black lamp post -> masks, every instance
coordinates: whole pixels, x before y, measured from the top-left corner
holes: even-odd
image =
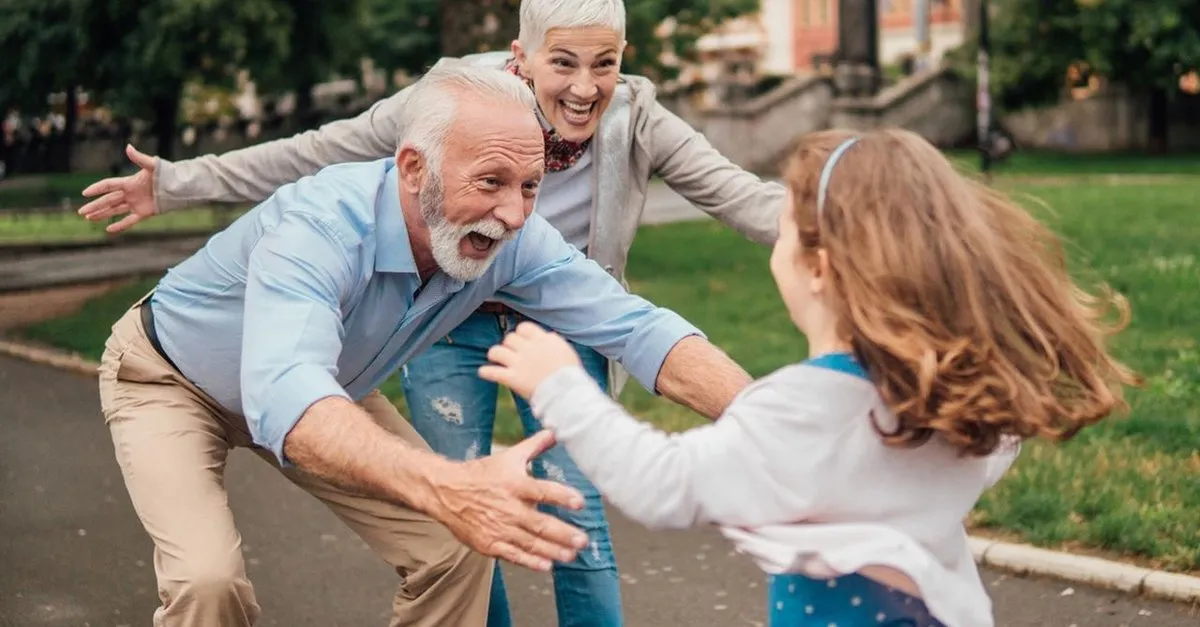
[[[991,134],[992,120],[989,67],[990,53],[989,30],[989,0],[979,0],[979,48],[977,60],[977,137],[981,158],[981,171],[987,175],[991,165]]]

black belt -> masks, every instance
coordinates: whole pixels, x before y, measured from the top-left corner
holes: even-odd
[[[174,369],[178,371],[178,367],[173,362],[167,355],[158,339],[155,327],[152,309],[150,305],[150,299],[148,298],[139,306],[141,321],[146,335],[154,350]]]
[[[488,314],[503,315],[516,314],[517,312],[506,305],[495,301],[486,301],[479,306],[477,310],[478,312]]]

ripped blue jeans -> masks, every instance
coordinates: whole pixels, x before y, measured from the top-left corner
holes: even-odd
[[[525,318],[518,314],[475,313],[447,336],[406,364],[400,375],[413,426],[434,450],[450,459],[465,460],[490,454],[499,386],[478,377],[477,370],[487,362],[487,351]],[[587,531],[592,543],[570,563],[555,563],[552,572],[559,625],[563,627],[618,627],[623,625],[619,577],[601,495],[559,445],[554,447],[533,461],[533,476],[563,482],[582,492],[586,506],[577,512],[541,505],[542,510]],[[501,570],[497,565],[492,587],[487,627],[509,627],[512,621]],[[575,345],[586,371],[607,390],[607,360],[591,348]],[[526,436],[541,430],[526,401],[513,394]]]

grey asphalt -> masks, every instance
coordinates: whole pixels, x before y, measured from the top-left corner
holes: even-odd
[[[108,627],[148,625],[157,602],[150,544],[130,506],[99,409],[95,379],[0,356],[0,399],[6,408],[0,426],[0,627]],[[300,626],[385,625],[396,576],[320,504],[291,485],[245,450],[232,454],[226,476],[231,502],[245,540],[247,565],[264,609],[261,625]],[[612,513],[628,626],[764,625],[763,575],[712,531],[650,532]],[[1181,606],[1042,580],[1017,578],[986,570],[985,579],[994,598],[999,626],[1117,627],[1121,626],[1194,627],[1200,623],[1200,612]],[[548,576],[508,567],[508,587],[517,625],[555,625],[555,614]]]
[[[26,255],[16,258],[0,260],[0,293],[71,285],[123,278],[131,276],[159,274],[187,257],[203,246],[207,238],[201,237],[142,242],[123,246],[112,246]]]

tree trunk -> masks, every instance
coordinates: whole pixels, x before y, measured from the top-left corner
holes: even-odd
[[[152,104],[154,116],[154,132],[157,142],[156,151],[158,156],[166,160],[174,160],[177,135],[177,125],[179,110],[181,89],[176,89],[169,95],[154,98]]]
[[[1148,107],[1148,127],[1147,146],[1148,152],[1155,154],[1161,154],[1166,152],[1168,147],[1169,99],[1167,91],[1161,88],[1152,88],[1149,94]]]
[[[448,56],[462,56],[469,53],[508,50],[513,40],[517,38],[519,27],[519,12],[520,0],[440,0],[441,34],[442,54]]]
[[[314,0],[297,1],[292,0],[291,4],[295,20],[291,32],[290,46],[292,59],[291,84],[295,97],[294,120],[300,130],[306,130],[313,126],[314,108],[312,93],[313,88],[319,81],[317,67],[325,61],[317,59],[319,55],[329,54],[324,45],[327,40],[321,30],[320,13]]]
[[[61,167],[63,172],[71,173],[78,115],[78,87],[72,84],[68,86],[65,104],[65,125],[62,145],[63,153],[61,160]]]
[[[314,103],[312,93],[316,81],[312,79],[307,79],[303,80],[298,80],[294,88],[295,96],[295,107],[293,115],[299,130],[307,130],[316,126],[315,121]]]

